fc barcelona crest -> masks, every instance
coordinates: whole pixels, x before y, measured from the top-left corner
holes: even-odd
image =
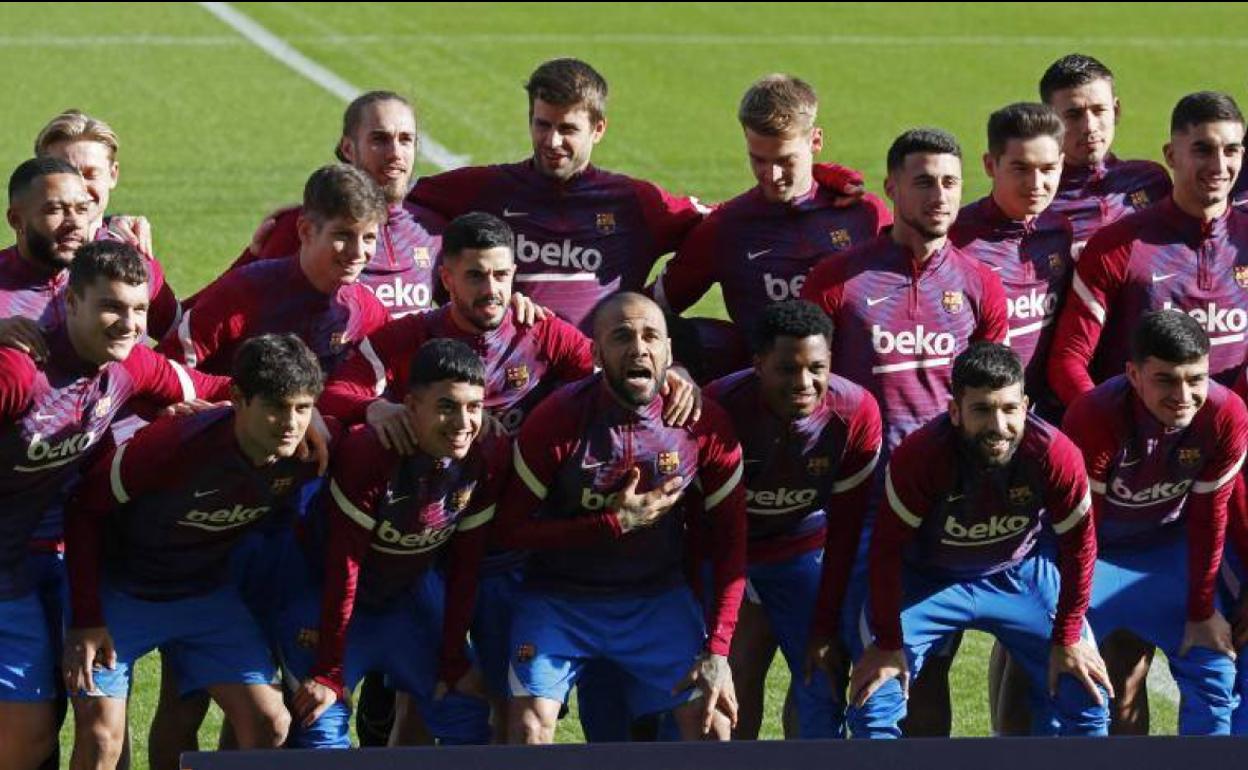
[[[470,486],[456,490],[451,496],[451,509],[457,512],[464,510],[468,505],[471,499],[474,487]]]
[[[817,456],[808,458],[807,463],[807,471],[808,475],[817,476],[827,474],[831,469],[831,461],[829,457],[825,456]]]
[[[606,213],[600,213],[596,214],[595,222],[597,231],[602,234],[607,235],[614,233],[616,229],[616,223],[614,213],[608,212]]]
[[[505,368],[505,378],[507,386],[513,389],[519,389],[524,387],[528,384],[530,375],[526,363],[515,366]]]
[[[1129,195],[1129,202],[1135,209],[1141,209],[1147,207],[1152,203],[1146,190],[1137,190]]]
[[[289,491],[293,484],[293,477],[281,477],[274,479],[271,483],[271,493],[275,495],[279,495]]]
[[[93,410],[94,417],[98,419],[102,418],[108,414],[111,408],[111,397],[104,394],[96,403]]]
[[[842,228],[830,231],[829,235],[832,247],[837,250],[848,248],[851,244],[852,239],[847,229]]]
[[[1237,265],[1233,267],[1233,277],[1237,285],[1241,288],[1248,289],[1248,265]]]
[[[662,475],[672,474],[678,469],[680,464],[679,455],[677,451],[665,451],[659,453],[657,459],[657,466],[658,472]]]
[[[429,249],[423,246],[413,247],[412,257],[416,267],[420,269],[429,269],[432,264]]]
[[[1199,448],[1180,448],[1178,454],[1178,458],[1181,465],[1185,467],[1192,467],[1198,465],[1201,459],[1201,452]]]
[[[964,304],[964,294],[960,291],[955,290],[953,291],[944,291],[942,297],[941,304],[945,311],[952,314],[960,311]]]
[[[1014,506],[1023,506],[1032,502],[1033,496],[1032,489],[1028,486],[1011,487],[1008,491],[1009,503]]]

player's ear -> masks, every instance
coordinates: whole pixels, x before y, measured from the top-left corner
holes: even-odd
[[[948,405],[947,408],[950,419],[954,426],[961,427],[961,415],[958,403],[956,398],[951,397],[948,401]]]
[[[316,230],[316,226],[312,219],[301,213],[297,219],[297,231],[299,239],[302,244],[306,244],[310,243]]]
[[[996,160],[990,151],[983,153],[982,160],[983,167],[988,178],[995,180],[996,168]]]
[[[1167,142],[1163,147],[1163,154],[1166,164],[1170,169],[1174,169],[1174,153],[1173,142]]]
[[[605,134],[607,127],[607,118],[604,116],[593,124],[591,131],[591,139],[593,144],[599,143]]]
[[[598,342],[595,340],[591,342],[591,352],[593,365],[597,371],[603,369],[603,362],[601,350]]]
[[[884,181],[884,189],[887,197],[895,204],[896,202],[896,182],[894,174],[891,172],[887,172]]]
[[[230,401],[237,407],[248,402],[246,398],[236,383],[230,386]]]
[[[1138,392],[1140,388],[1142,378],[1141,373],[1134,361],[1128,360],[1125,366],[1125,372],[1128,380],[1134,389]]]
[[[23,221],[19,211],[15,207],[11,206],[6,209],[6,219],[10,227],[15,233],[20,234],[24,229]]]
[[[109,173],[110,180],[109,185],[109,190],[113,189],[117,186],[119,179],[119,165],[115,160],[110,164]]]
[[[1121,118],[1122,110],[1120,100],[1115,96],[1113,102],[1114,123],[1116,127]]]
[[[354,156],[354,150],[352,143],[348,137],[344,136],[340,138],[337,149],[337,153],[341,160],[354,166],[356,160]]]
[[[824,140],[822,128],[818,126],[814,126],[811,131],[811,141],[810,145],[812,155],[817,155],[823,148],[823,142]]]

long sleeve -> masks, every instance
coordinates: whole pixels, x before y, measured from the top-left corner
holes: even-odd
[[[1047,480],[1045,501],[1047,520],[1057,536],[1060,587],[1052,634],[1053,643],[1072,645],[1080,639],[1084,619],[1090,600],[1092,580],[1097,551],[1096,530],[1092,513],[1093,499],[1083,456],[1067,436],[1057,433],[1052,443],[1045,461]]]
[[[367,407],[397,383],[403,389],[399,380],[406,371],[408,361],[428,338],[427,325],[420,315],[411,315],[389,322],[363,340],[330,375],[317,405],[324,414],[334,416],[349,425],[365,421]]]
[[[742,452],[727,416],[714,401],[706,401],[696,429],[699,440],[699,481],[703,490],[703,507],[710,527],[709,554],[712,570],[713,608],[711,614],[713,622],[708,630],[707,650],[713,654],[728,656],[745,588],[748,531]]]

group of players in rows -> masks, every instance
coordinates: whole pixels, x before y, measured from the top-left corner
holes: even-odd
[[[963,151],[946,131],[906,130],[887,150],[886,206],[852,169],[814,162],[824,143],[813,90],[793,76],[769,75],[748,88],[738,113],[757,186],[714,208],[589,163],[606,129],[606,81],[584,61],[546,61],[527,81],[533,157],[518,163],[458,169],[411,182],[418,132],[410,103],[392,92],[368,92],[346,108],[337,162],[310,175],[301,204],[268,217],[232,268],[195,295],[178,301],[153,253],[146,219],[105,214],[118,175],[116,135],[102,121],[72,110],[53,119],[9,181],[7,217],[17,241],[0,259],[0,769],[54,766],[59,701],[75,709],[74,768],[126,764],[127,700],[136,659],[159,648],[163,691],[151,738],[151,766],[170,769],[194,739],[210,697],[225,711],[229,747],[347,746],[351,694],[362,679],[359,731],[398,743],[549,742],[573,686],[589,739],[757,737],[767,668],[778,647],[792,674],[785,733],[793,737],[887,737],[949,733],[948,666],[964,628],[986,629],[1000,641],[989,685],[998,732],[1091,735],[1148,730],[1146,672],[1155,647],[1165,652],[1181,692],[1181,733],[1248,732],[1248,709],[1237,708],[1248,667],[1235,661],[1248,636],[1239,587],[1248,550],[1248,501],[1241,474],[1248,436],[1241,363],[1248,357],[1248,214],[1235,208],[1245,120],[1229,95],[1195,92],[1175,105],[1163,166],[1111,155],[1119,107],[1110,70],[1090,56],[1068,55],[1043,73],[1039,102],[1010,104],[989,117],[984,162],[992,193],[962,206]],[[679,317],[718,282],[730,321]],[[659,256],[675,255],[647,285]]]

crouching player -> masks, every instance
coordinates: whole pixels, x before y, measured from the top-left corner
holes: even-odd
[[[1083,617],[1088,603],[1096,549],[1088,482],[1078,450],[1063,434],[1028,412],[1020,360],[1007,346],[976,342],[954,361],[950,410],[901,441],[885,472],[885,508],[877,517],[869,557],[870,594],[864,632],[851,680],[851,705],[846,718],[855,737],[900,738],[899,722],[905,715],[909,680],[920,675],[925,657],[959,629],[976,628],[992,633],[1027,671],[1034,695],[1033,714],[1056,713],[1060,734],[1101,736],[1107,732],[1108,676]],[[1038,545],[1042,526],[1051,529],[1057,540],[1057,564]],[[1049,719],[1036,719],[1035,732],[1051,731]]]
[[[290,743],[303,747],[349,747],[349,694],[366,672],[383,671],[398,690],[411,694],[422,709],[453,691],[457,698],[484,694],[479,671],[470,666],[465,641],[476,598],[478,573],[509,452],[505,440],[478,440],[485,411],[485,365],[469,347],[458,340],[434,339],[422,346],[411,361],[409,387],[404,401],[419,449],[409,456],[385,447],[373,427],[358,425],[342,440],[323,505],[309,518],[300,538],[306,555],[306,587],[281,614],[280,644],[285,666],[300,682],[291,704],[295,720]]]
[[[115,767],[124,740],[127,700],[135,661],[157,647],[176,649],[175,670],[183,691],[205,689],[221,707],[243,749],[281,746],[290,721],[278,689],[271,684],[275,673],[266,640],[229,577],[230,553],[249,531],[282,515],[294,505],[302,482],[314,477],[317,467],[296,457],[322,386],[322,375],[314,354],[296,337],[265,335],[243,344],[235,361],[233,403],[186,416],[157,421],[101,458],[88,472],[67,519],[67,550],[73,618],[66,644],[65,676],[73,701],[76,722],[73,768]]]

